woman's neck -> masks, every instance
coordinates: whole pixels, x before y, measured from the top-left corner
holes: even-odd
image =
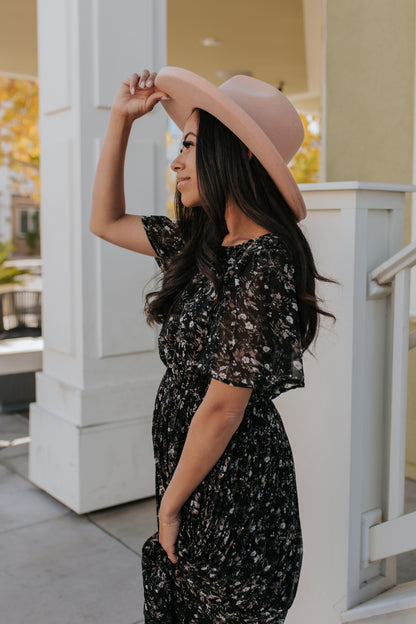
[[[223,245],[227,246],[236,245],[269,232],[267,229],[256,223],[241,211],[235,203],[230,200],[227,204],[225,213],[225,217],[228,233],[223,240]]]

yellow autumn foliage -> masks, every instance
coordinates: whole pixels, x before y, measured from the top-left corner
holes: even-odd
[[[318,181],[318,175],[320,168],[320,149],[319,145],[320,137],[320,120],[318,116],[314,115],[308,115],[300,114],[301,119],[304,127],[305,137],[302,146],[290,163],[290,169],[297,183],[310,183]]]
[[[10,178],[11,188],[21,195],[28,195],[38,203],[40,199],[40,174],[39,170],[40,158],[40,151],[38,121],[38,81],[12,77],[0,74],[0,165],[7,166],[10,172]]]

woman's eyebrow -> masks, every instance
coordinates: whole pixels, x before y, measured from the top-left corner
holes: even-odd
[[[191,135],[195,136],[196,139],[197,137],[197,135],[196,134],[192,132],[188,132],[183,139],[184,142],[190,134]]]

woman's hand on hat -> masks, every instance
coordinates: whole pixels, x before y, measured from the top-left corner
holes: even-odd
[[[135,73],[127,77],[122,83],[116,94],[112,107],[112,111],[122,115],[133,121],[151,111],[157,103],[162,99],[168,98],[167,94],[159,90],[155,86],[156,72],[150,72],[146,69],[139,74]]]

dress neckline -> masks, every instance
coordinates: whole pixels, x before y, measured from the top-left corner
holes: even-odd
[[[275,234],[271,232],[267,232],[267,233],[255,237],[234,245],[221,245],[222,250],[223,249],[232,249],[239,248],[253,242],[261,239],[268,236],[275,236]]]

